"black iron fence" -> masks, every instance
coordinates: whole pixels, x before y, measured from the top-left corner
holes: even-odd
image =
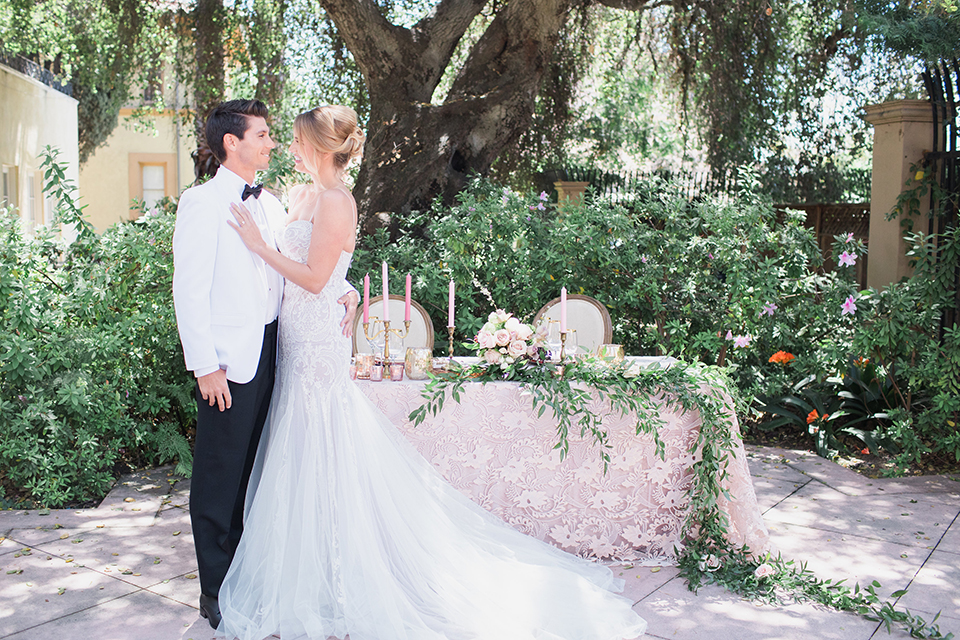
[[[956,229],[958,222],[958,204],[960,200],[960,150],[957,145],[960,138],[960,124],[958,120],[958,108],[960,104],[960,63],[957,59],[943,60],[938,64],[928,67],[923,76],[933,111],[933,147],[936,151],[926,153],[924,159],[929,169],[939,176],[940,194],[930,193],[930,211],[936,213],[930,217],[928,233],[938,239],[949,230]],[[960,264],[953,265],[955,275],[953,291],[954,305],[946,309],[941,320],[941,334],[944,328],[952,326],[960,319]]]
[[[64,94],[72,97],[73,90],[72,83],[64,80],[52,72],[33,61],[16,54],[10,53],[0,49],[0,63],[40,82]]]

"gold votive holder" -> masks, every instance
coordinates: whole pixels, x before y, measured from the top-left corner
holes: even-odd
[[[600,344],[597,350],[597,354],[600,359],[609,365],[618,365],[624,360],[625,354],[623,346],[616,344]]]
[[[391,381],[403,381],[404,369],[405,365],[404,362],[395,361],[389,363],[389,375]]]
[[[377,362],[371,366],[370,371],[369,380],[373,382],[376,381],[382,381],[384,373],[384,367],[381,363]]]
[[[406,377],[411,380],[422,380],[427,378],[432,366],[433,361],[432,354],[432,349],[426,348],[414,348],[412,347],[407,349],[404,364]]]
[[[371,370],[375,363],[375,358],[373,354],[358,353],[355,358],[356,367],[357,371],[356,378],[363,380],[369,380],[371,376]]]

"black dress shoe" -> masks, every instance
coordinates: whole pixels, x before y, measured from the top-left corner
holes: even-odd
[[[218,599],[214,597],[207,596],[201,593],[199,603],[200,615],[207,620],[212,628],[217,629],[221,621],[221,616]]]

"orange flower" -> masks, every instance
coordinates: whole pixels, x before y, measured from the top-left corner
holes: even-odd
[[[785,365],[789,364],[796,357],[792,354],[781,350],[771,356],[768,361],[769,362]]]
[[[818,410],[813,409],[808,415],[806,419],[807,424],[810,424],[817,420],[820,417],[817,411]]]
[[[861,450],[861,454],[866,455],[870,454],[870,450],[869,448],[865,448]]]

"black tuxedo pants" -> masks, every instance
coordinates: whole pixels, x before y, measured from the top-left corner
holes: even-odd
[[[202,399],[198,386],[196,392],[198,415],[190,498],[190,512],[202,594],[216,598],[239,542],[243,528],[243,513],[248,482],[268,410],[275,379],[277,340],[277,320],[265,327],[263,345],[256,375],[246,384],[228,382],[232,400],[232,407],[223,411]]]

